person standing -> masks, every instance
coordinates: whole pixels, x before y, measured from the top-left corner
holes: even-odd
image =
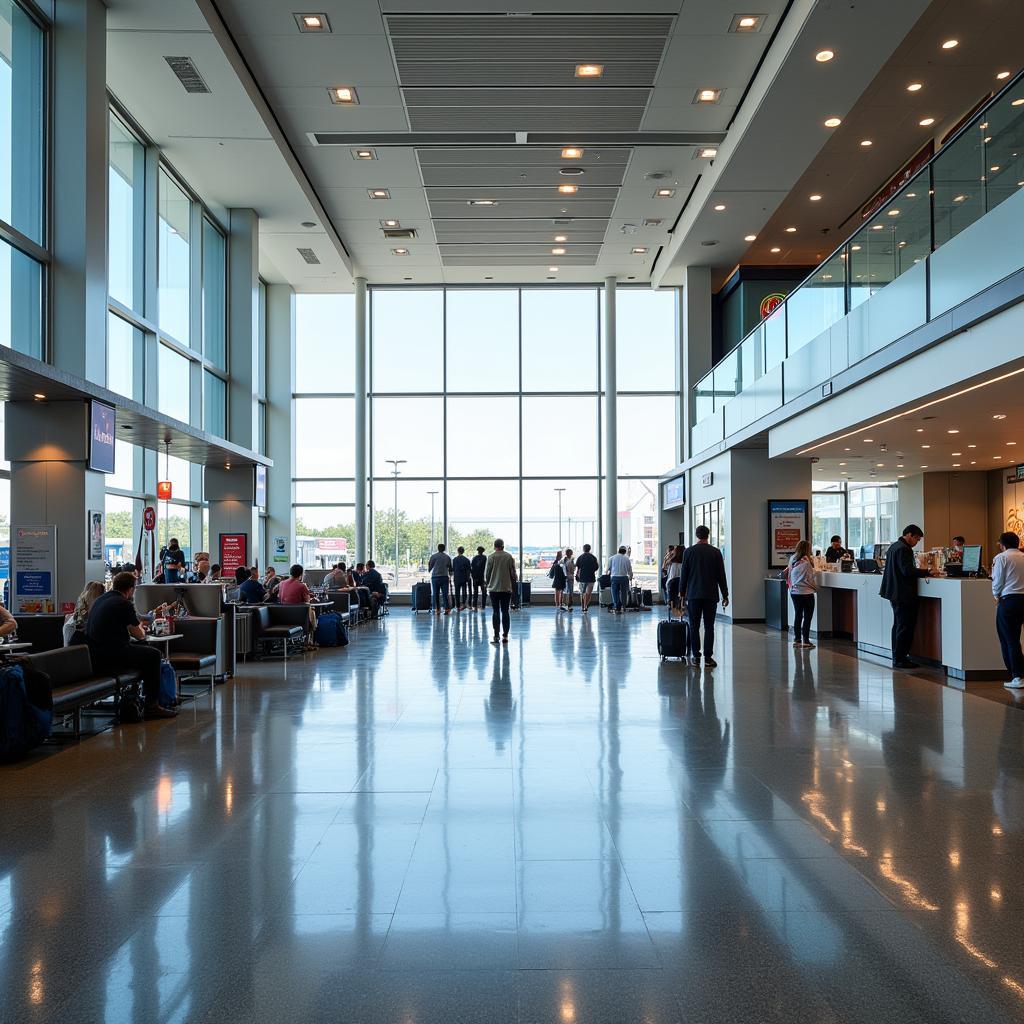
[[[794,647],[811,649],[815,646],[810,641],[810,625],[814,612],[817,585],[809,540],[801,540],[797,545],[787,568],[787,578],[795,612],[794,621]]]
[[[163,570],[163,583],[174,584],[185,582],[183,578],[185,571],[185,556],[177,538],[171,538],[167,546],[161,554],[161,559]]]
[[[591,544],[584,544],[581,555],[576,561],[576,577],[581,589],[581,603],[583,612],[588,612],[593,590],[600,567],[597,558],[591,553]]]
[[[716,667],[717,663],[713,657],[715,621],[720,592],[723,609],[729,606],[728,587],[723,557],[720,550],[709,544],[710,531],[706,525],[700,525],[695,529],[696,542],[685,550],[680,570],[678,592],[684,601],[689,620],[692,665],[699,665],[701,656],[700,627],[703,622],[704,634],[703,655],[706,667]]]
[[[556,610],[562,610],[563,602],[563,595],[566,583],[566,575],[562,564],[562,552],[560,549],[554,557],[552,564],[549,569],[548,576],[552,581],[554,596],[554,601]]]
[[[1000,551],[992,562],[992,592],[997,603],[996,626],[1004,662],[1011,677],[1004,685],[1009,690],[1024,690],[1024,653],[1021,646],[1021,630],[1024,625],[1024,553],[1020,549],[1020,538],[1015,532],[1005,532],[998,538]]]
[[[674,559],[675,545],[669,544],[667,548],[665,556],[661,565],[660,574],[660,578],[661,588],[665,602],[671,606],[671,602],[668,587],[668,580],[669,568]]]
[[[668,567],[667,578],[667,592],[670,617],[673,610],[681,610],[679,584],[683,558],[685,549],[682,545],[678,545],[673,548],[672,558]]]
[[[917,568],[913,549],[923,538],[923,530],[912,523],[905,528],[900,538],[889,547],[879,593],[882,598],[889,600],[893,611],[893,621],[891,640],[893,667],[902,669],[918,667],[909,657],[918,615],[917,580],[931,575],[929,571]]]
[[[472,609],[477,610],[479,597],[479,609],[485,612],[487,600],[485,581],[485,572],[487,560],[484,546],[478,546],[476,554],[471,562],[472,598]]]
[[[452,563],[453,579],[455,595],[455,604],[457,613],[463,611],[468,605],[472,567],[470,559],[466,557],[464,547],[460,546],[457,549],[457,554]]]
[[[628,592],[629,582],[633,576],[633,571],[626,547],[620,545],[616,554],[612,556],[609,562],[609,570],[612,594],[612,612],[621,615],[628,600]]]
[[[499,644],[499,629],[501,634],[501,643],[507,644],[510,626],[510,610],[512,595],[518,583],[514,556],[504,551],[504,541],[498,537],[494,542],[494,550],[487,560],[485,568],[485,585],[491,597],[493,637],[491,643],[495,645]]]
[[[435,615],[439,616],[441,612],[441,604],[443,599],[445,615],[450,614],[450,577],[452,570],[452,560],[445,550],[445,544],[439,542],[436,553],[432,555],[428,563],[428,569],[430,573],[432,592],[432,602]]]
[[[572,549],[566,549],[564,557],[562,562],[562,566],[566,581],[564,596],[564,606],[568,612],[572,613],[573,607],[573,598],[575,582],[576,563],[573,557],[573,553]]]

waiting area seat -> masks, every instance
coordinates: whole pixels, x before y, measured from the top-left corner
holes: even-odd
[[[64,647],[63,627],[66,616],[59,614],[22,614],[16,615],[18,641],[32,644],[31,650],[36,654],[58,649]]]
[[[126,687],[140,684],[141,676],[137,673],[127,673],[114,676],[94,673],[89,648],[81,644],[30,655],[28,659],[35,668],[49,676],[51,682],[54,716],[73,716],[75,737],[81,736],[81,709],[111,696],[117,698]]]
[[[181,638],[169,642],[169,660],[177,676],[189,678],[200,677],[208,682],[209,690],[212,695],[217,676],[217,652],[219,648],[222,623],[220,618],[193,617],[176,620],[174,630]]]
[[[304,605],[265,605],[255,606],[252,621],[254,629],[254,644],[257,658],[261,657],[267,652],[279,651],[285,659],[291,654],[300,653],[305,646],[305,636],[309,613],[308,606]]]

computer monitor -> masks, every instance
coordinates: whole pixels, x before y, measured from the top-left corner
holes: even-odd
[[[873,547],[873,551],[872,555],[876,561],[882,562],[885,559],[890,545],[888,544],[875,544]]]
[[[963,549],[962,564],[962,570],[964,574],[978,573],[981,569],[982,545],[965,545]]]

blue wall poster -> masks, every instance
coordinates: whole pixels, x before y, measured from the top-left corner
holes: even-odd
[[[11,532],[12,545],[11,556],[11,567],[14,586],[10,610],[15,614],[53,613],[57,610],[56,597],[56,525],[38,526],[13,526]]]
[[[786,566],[799,541],[808,537],[808,512],[809,504],[806,499],[768,499],[770,558],[770,568],[782,568]]]

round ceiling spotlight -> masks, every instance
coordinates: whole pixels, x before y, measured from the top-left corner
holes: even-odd
[[[573,176],[582,175],[586,172],[584,168],[575,166],[567,166],[559,169],[559,174],[567,176]]]
[[[311,221],[303,221],[300,225],[304,228],[314,228],[317,226],[315,222]]]

